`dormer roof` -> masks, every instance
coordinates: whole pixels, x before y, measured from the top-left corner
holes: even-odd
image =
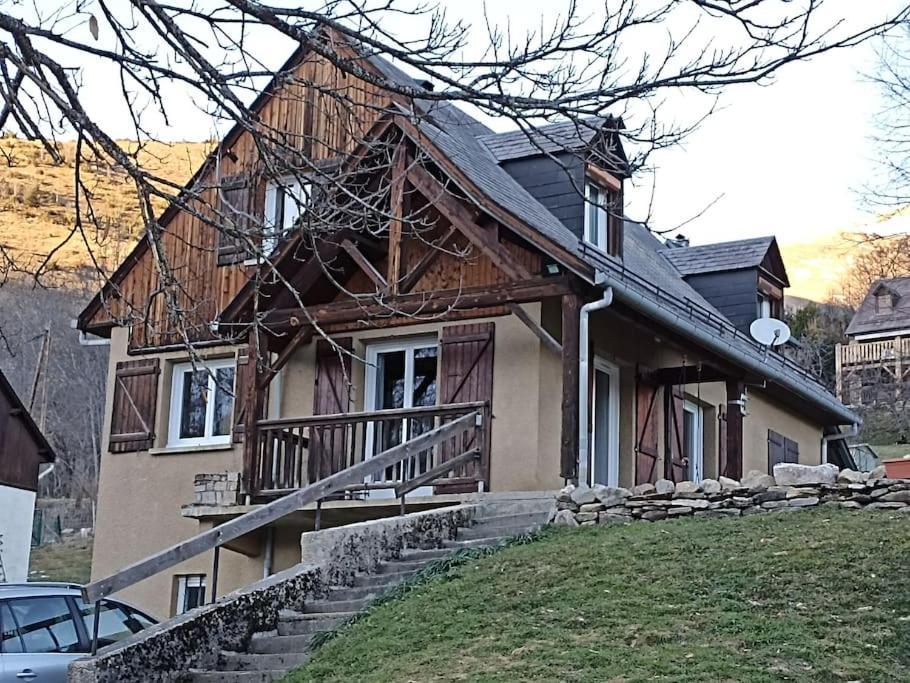
[[[910,329],[910,275],[901,277],[881,279],[873,283],[854,315],[846,331],[847,336],[871,334],[885,334],[902,330]],[[890,310],[882,311],[877,304],[877,297],[883,293],[890,294],[892,299]]]

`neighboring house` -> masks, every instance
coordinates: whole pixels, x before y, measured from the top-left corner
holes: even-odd
[[[853,406],[864,407],[883,405],[890,407],[899,406],[910,397],[910,276],[878,280],[871,286],[848,326],[846,332],[849,342],[837,346],[836,358],[837,394],[842,401]]]
[[[299,534],[314,527],[398,512],[389,485],[475,450],[480,457],[409,495],[408,507],[438,505],[481,492],[549,491],[572,479],[626,487],[667,477],[678,481],[769,470],[777,462],[819,463],[822,438],[857,419],[801,368],[759,346],[743,331],[766,295],[778,301],[787,277],[773,241],[746,242],[748,257],[738,269],[736,257],[688,272],[705,247],[671,249],[639,225],[621,220],[625,161],[613,118],[587,132],[563,123],[539,129],[533,141],[518,133],[496,134],[452,105],[394,100],[375,88],[362,115],[366,140],[335,140],[332,145],[306,145],[316,163],[332,163],[342,178],[374,172],[363,156],[371,149],[396,147],[393,168],[380,171],[389,187],[392,217],[418,206],[429,227],[417,238],[394,217],[369,238],[345,227],[313,244],[292,228],[273,258],[281,279],[258,271],[244,253],[193,217],[172,208],[162,215],[162,248],[181,264],[195,343],[209,373],[194,367],[164,308],[148,242],[142,241],[79,318],[80,330],[112,339],[93,571],[94,579],[349,466],[479,406],[485,416],[471,442],[446,444],[371,479],[369,492],[292,514],[262,533],[250,534],[219,557],[219,594],[299,561]],[[242,201],[249,216],[269,215],[279,189],[261,174],[246,131],[234,129],[192,182]],[[124,590],[132,600],[162,617],[210,599],[211,552]],[[320,128],[317,96],[300,86],[290,95],[275,84],[256,102],[262,120],[273,120],[278,104],[291,130]],[[300,52],[287,65],[310,80],[323,73],[325,89],[342,87],[337,72]],[[714,276],[734,278],[752,307],[725,316]],[[416,88],[422,86],[380,59],[361,59],[367,72]],[[213,329],[242,339],[233,345],[213,335]],[[333,339],[331,346],[312,328],[315,323]],[[306,310],[282,283],[292,282]],[[251,326],[254,304],[263,327]],[[411,107],[426,112],[420,119],[406,114]],[[346,149],[340,160],[328,151]],[[321,263],[332,263],[331,279]]]
[[[40,464],[54,462],[55,454],[4,375],[0,371],[0,582],[19,582],[27,580],[31,544],[33,520]]]

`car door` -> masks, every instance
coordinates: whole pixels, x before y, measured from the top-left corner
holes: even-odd
[[[68,663],[80,656],[81,645],[79,635],[70,605],[64,596],[38,596],[34,597],[11,598],[0,604],[0,660],[0,683],[66,683]]]
[[[97,645],[99,649],[129,637],[155,623],[151,618],[135,609],[113,600],[105,599],[100,602],[100,610],[98,628],[98,640]],[[93,637],[94,621],[94,605],[85,603],[81,597],[74,597],[74,605],[84,631],[86,642],[90,645]]]

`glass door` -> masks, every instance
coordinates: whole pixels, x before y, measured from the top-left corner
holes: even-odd
[[[365,407],[368,411],[411,408],[436,405],[437,397],[438,347],[436,338],[423,338],[414,340],[382,342],[370,345],[367,350],[366,395]],[[367,434],[367,457],[371,457],[434,428],[433,417],[402,417],[371,422]],[[388,468],[383,479],[397,481],[409,479],[432,468],[432,451],[428,450],[396,466]]]
[[[609,486],[619,486],[619,368],[600,358],[595,358],[594,364],[591,411],[591,467],[589,468],[591,484],[601,484]]]

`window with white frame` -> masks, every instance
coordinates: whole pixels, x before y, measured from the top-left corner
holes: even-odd
[[[204,574],[192,574],[188,575],[178,575],[176,578],[176,589],[175,614],[181,614],[204,604],[205,600],[206,578]]]
[[[704,414],[702,406],[690,401],[685,401],[683,409],[683,430],[684,456],[688,463],[688,478],[692,481],[701,481],[703,477],[704,461],[703,455],[704,433]]]
[[[289,176],[269,181],[266,186],[264,215],[265,231],[263,242],[263,253],[268,254],[274,251],[282,237],[294,224],[305,209],[310,197],[311,183],[300,181],[297,177]]]
[[[605,251],[607,250],[608,241],[609,215],[608,209],[609,203],[609,196],[606,190],[593,182],[589,181],[586,183],[585,226],[585,241]]]
[[[235,364],[233,358],[196,364],[186,363],[175,365],[173,369],[169,423],[168,446],[216,445],[230,443],[234,397]]]

